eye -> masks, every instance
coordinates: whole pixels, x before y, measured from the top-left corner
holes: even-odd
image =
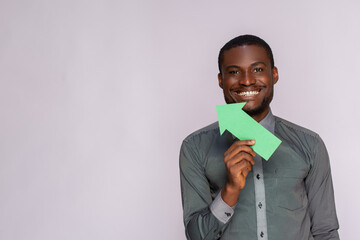
[[[256,73],[264,71],[263,70],[263,68],[257,67],[258,68],[254,68],[253,72]]]
[[[239,73],[239,71],[237,70],[233,70],[229,71],[229,74],[234,75],[240,74]]]

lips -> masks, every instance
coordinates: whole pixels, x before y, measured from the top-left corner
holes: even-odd
[[[240,96],[254,96],[258,94],[260,92],[258,91],[244,91],[242,92],[236,92],[236,94],[238,94]]]
[[[262,89],[235,89],[231,91],[235,93],[235,95],[237,95],[243,97],[252,97],[258,95],[261,90]]]

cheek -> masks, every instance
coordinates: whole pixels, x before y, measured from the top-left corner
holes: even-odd
[[[237,78],[226,78],[225,80],[224,78],[223,84],[223,88],[229,89],[238,82],[236,79]]]

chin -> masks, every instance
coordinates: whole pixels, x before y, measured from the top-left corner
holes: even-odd
[[[268,109],[268,107],[266,106],[258,106],[260,107],[252,108],[245,108],[244,106],[243,110],[249,115],[253,117],[254,116],[260,115],[261,114],[267,111]]]

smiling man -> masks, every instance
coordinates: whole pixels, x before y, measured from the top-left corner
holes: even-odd
[[[183,142],[180,153],[180,169],[182,197],[186,235],[188,239],[238,239],[311,240],[339,239],[337,231],[338,227],[329,159],[324,143],[316,133],[273,115],[270,109],[273,93],[274,85],[278,80],[278,71],[274,64],[272,51],[268,44],[260,38],[250,35],[244,35],[233,39],[224,45],[220,51],[218,61],[219,67],[218,82],[223,91],[226,103],[246,102],[243,110],[283,142],[268,161],[264,160],[249,147],[257,143],[250,139],[236,139],[230,132],[219,135],[219,126],[217,122],[195,132],[188,136]]]

